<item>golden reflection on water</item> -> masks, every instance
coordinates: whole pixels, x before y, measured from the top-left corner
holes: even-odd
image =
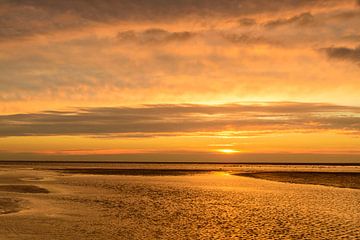
[[[216,175],[221,176],[231,176],[231,173],[227,172],[215,172],[212,174]]]

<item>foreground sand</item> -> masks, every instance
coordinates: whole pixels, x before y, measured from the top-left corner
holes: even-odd
[[[258,239],[360,239],[360,189],[355,189],[303,184],[293,184],[266,180],[245,176],[236,176],[231,174],[240,172],[269,171],[269,168],[263,167],[225,169],[222,167],[214,169],[209,168],[203,169],[186,167],[187,171],[179,169],[169,169],[165,166],[155,170],[147,169],[127,170],[121,169],[88,169],[56,167],[55,166],[36,168],[13,166],[0,167],[0,239],[214,239],[228,239],[233,238]],[[360,172],[358,167],[350,168],[324,168],[310,167],[308,171],[319,172],[330,172],[339,177],[343,171]],[[285,168],[291,171],[304,169]],[[277,167],[275,173],[285,167]]]

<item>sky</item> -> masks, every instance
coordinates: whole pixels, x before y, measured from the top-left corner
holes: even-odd
[[[360,162],[360,1],[352,0],[180,0],[63,0],[0,0],[0,160],[65,160],[160,161],[315,161]]]

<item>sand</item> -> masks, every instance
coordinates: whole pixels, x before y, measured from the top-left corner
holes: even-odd
[[[6,166],[0,168],[0,182],[4,189],[0,193],[0,239],[146,239],[310,239],[360,239],[360,190],[343,186],[339,187],[305,184],[295,184],[256,178],[252,176],[239,176],[233,174],[246,173],[254,174],[274,169],[278,172],[286,170],[293,171],[292,176],[307,168],[265,167],[241,167],[227,168],[225,172],[223,167],[215,166],[212,172],[210,167],[189,166],[165,167],[161,169],[138,169],[102,168],[98,166],[86,167],[82,172],[80,167],[57,167],[55,171],[53,165],[33,168],[26,167]],[[358,167],[317,167],[311,166],[307,170],[312,172],[313,179],[324,179],[324,174],[330,173],[332,177],[325,177],[329,181],[339,178],[346,178],[343,174],[345,170],[354,173],[360,172]],[[190,171],[188,175],[185,170],[189,169],[202,171]],[[305,175],[301,175],[301,179],[306,179]]]
[[[275,181],[292,183],[299,184],[309,184],[329,186],[345,188],[349,188],[360,189],[360,172],[346,172],[342,173],[336,172],[293,172],[265,172],[245,173],[241,173],[237,175],[244,176]]]

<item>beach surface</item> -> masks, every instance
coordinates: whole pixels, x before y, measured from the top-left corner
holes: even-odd
[[[175,164],[80,164],[0,164],[0,239],[240,239],[360,239],[360,193],[359,186],[360,166],[321,166],[307,165],[295,166],[269,165]]]

